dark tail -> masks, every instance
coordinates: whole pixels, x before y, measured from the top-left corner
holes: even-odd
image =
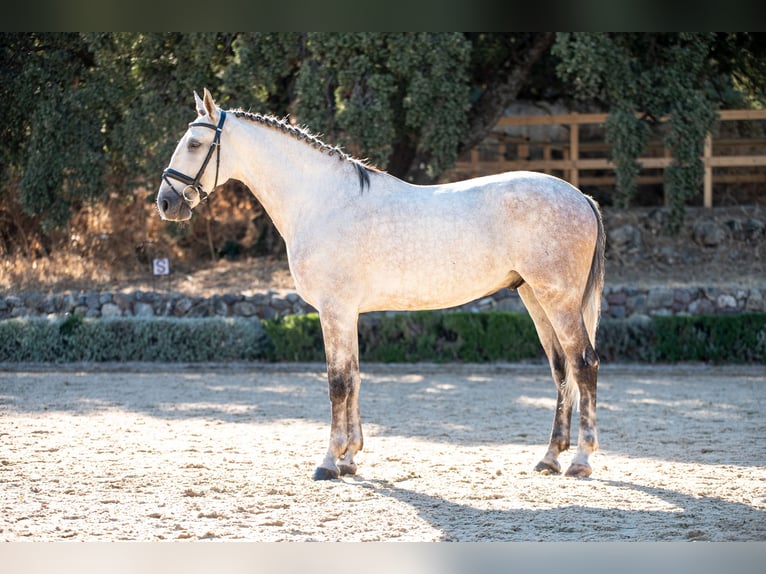
[[[583,298],[582,312],[585,325],[592,347],[596,348],[596,337],[601,311],[601,300],[604,283],[605,241],[605,233],[601,214],[597,202],[589,196],[585,196],[593,211],[597,221],[598,233],[591,266]]]

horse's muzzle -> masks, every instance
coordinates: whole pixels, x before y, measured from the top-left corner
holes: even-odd
[[[166,185],[162,185],[158,193],[156,205],[159,213],[163,220],[176,221],[186,221],[191,219],[192,211],[190,207],[183,197],[176,193]]]

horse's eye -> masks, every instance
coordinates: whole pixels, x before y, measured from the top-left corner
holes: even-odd
[[[191,140],[190,140],[188,145],[189,149],[195,149],[200,147],[201,145],[202,144],[198,141],[193,139]]]

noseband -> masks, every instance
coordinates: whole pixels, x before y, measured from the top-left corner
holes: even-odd
[[[200,180],[212,156],[214,149],[216,152],[216,175],[213,190],[217,185],[220,162],[220,140],[222,129],[226,116],[226,112],[221,109],[219,121],[217,125],[203,122],[196,122],[189,124],[189,127],[204,127],[215,130],[216,133],[205,158],[195,177],[191,177],[171,168],[166,168],[163,172],[162,178],[168,184],[172,191],[188,204],[193,204],[197,199],[200,202],[205,201],[210,194],[201,188]],[[186,185],[180,193],[172,184],[171,178]]]

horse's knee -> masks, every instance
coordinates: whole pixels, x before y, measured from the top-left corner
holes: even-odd
[[[345,401],[348,397],[351,389],[351,383],[350,378],[342,375],[331,375],[329,378],[329,395],[330,399],[333,403]]]

